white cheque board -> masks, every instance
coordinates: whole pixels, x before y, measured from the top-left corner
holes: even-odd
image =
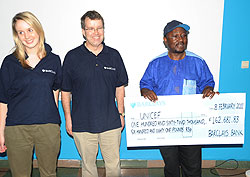
[[[130,147],[158,146],[173,145],[183,145],[228,144],[244,144],[244,123],[245,117],[246,93],[223,93],[225,94],[215,95],[213,99],[206,98],[202,99],[202,94],[191,95],[158,96],[158,101],[154,103],[142,97],[125,98],[125,102],[126,116],[125,115],[126,124],[127,146]]]

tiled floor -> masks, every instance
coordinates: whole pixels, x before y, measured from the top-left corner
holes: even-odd
[[[131,169],[122,169],[122,177],[164,177],[162,168],[150,168],[144,169],[145,168],[140,168],[138,169],[135,168]],[[226,176],[231,176],[234,174],[244,173],[240,175],[235,175],[235,177],[245,177],[244,172],[248,169],[228,170],[219,170],[214,173],[218,175],[216,175],[212,174],[209,169],[203,169],[202,172],[202,177],[217,177],[221,175]],[[58,168],[58,171],[57,176],[60,177],[81,177],[81,169],[77,168]],[[0,177],[11,177],[11,174],[8,168],[0,168]],[[98,168],[99,177],[105,177],[105,172],[104,168]],[[32,177],[39,177],[39,172],[37,168],[35,168],[32,173]]]
[[[163,167],[151,167],[155,165],[153,165],[147,162],[143,161],[122,161],[122,167],[121,174],[122,172],[122,177],[164,177],[163,171]],[[223,164],[223,169],[212,170],[212,171],[208,168],[203,168],[202,171],[202,177],[227,177],[231,176],[238,177],[245,177],[245,172],[249,169],[249,162],[241,162],[237,168],[232,170],[232,168],[236,168],[234,163]],[[57,174],[58,177],[81,177],[81,168],[74,167],[58,167]],[[6,161],[0,161],[0,177],[11,177],[11,175],[10,171],[8,167],[8,162]],[[97,163],[98,167],[98,171],[99,177],[105,177],[105,170],[103,167],[104,163],[101,161]],[[39,170],[36,168],[33,169],[32,177],[39,177]],[[215,165],[220,164],[218,160]],[[70,164],[74,164],[76,162],[70,162]],[[64,165],[61,163],[59,163],[59,166],[60,166]]]

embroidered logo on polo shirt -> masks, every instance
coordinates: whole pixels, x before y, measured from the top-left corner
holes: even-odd
[[[109,67],[104,66],[104,69],[107,70],[111,70],[115,71],[116,69],[117,68]]]
[[[49,73],[56,74],[56,72],[52,70],[42,69],[42,72]]]

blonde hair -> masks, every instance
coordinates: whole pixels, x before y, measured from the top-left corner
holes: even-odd
[[[22,12],[15,15],[12,20],[12,27],[13,37],[15,44],[14,50],[13,54],[14,54],[21,64],[23,68],[32,68],[25,62],[26,56],[25,48],[18,36],[15,26],[18,20],[22,20],[24,21],[32,27],[36,31],[39,36],[39,38],[38,49],[37,54],[40,59],[44,58],[46,56],[46,52],[44,44],[45,38],[44,31],[40,22],[31,12],[25,11],[27,12]]]

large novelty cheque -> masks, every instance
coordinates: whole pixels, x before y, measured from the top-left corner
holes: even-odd
[[[158,96],[158,100],[154,103],[142,97],[125,98],[126,118],[126,124],[127,146],[130,147],[158,146],[171,145],[180,145],[225,144],[244,144],[244,123],[245,117],[246,93],[223,93],[225,94],[215,95],[213,99],[206,98],[202,100],[202,95],[184,95],[162,96]]]

